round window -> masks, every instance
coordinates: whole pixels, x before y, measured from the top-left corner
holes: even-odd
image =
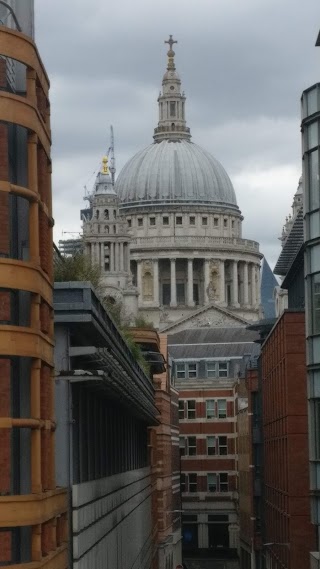
[[[174,86],[172,84],[170,87],[170,90],[174,91],[172,90],[174,90]]]

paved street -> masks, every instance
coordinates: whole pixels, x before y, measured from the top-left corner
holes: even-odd
[[[215,559],[206,560],[202,559],[185,559],[185,563],[188,569],[239,569],[239,562],[236,560],[231,560],[225,559],[221,560]]]

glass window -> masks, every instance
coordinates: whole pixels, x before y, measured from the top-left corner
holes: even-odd
[[[185,454],[185,437],[179,437],[179,444],[180,456],[184,456]]]
[[[216,377],[216,362],[207,362],[206,366],[207,368],[207,377],[213,378]]]
[[[164,225],[168,226],[169,224],[169,218],[170,217],[167,216],[163,217],[163,225]]]
[[[186,490],[186,476],[183,472],[182,474],[181,472],[180,479],[181,492],[185,492]]]
[[[309,126],[307,127],[308,141],[308,148],[310,149],[318,145],[319,143],[319,138],[318,134],[319,128],[319,124],[318,122],[314,122]]]
[[[319,192],[320,188],[319,181],[319,156],[318,149],[310,153],[308,157],[309,181],[309,206],[310,210],[313,210],[319,208]]]
[[[208,492],[217,492],[217,475],[214,473],[208,473],[207,476],[207,488]]]
[[[156,224],[156,222],[155,217],[151,217],[150,220],[150,226],[155,226]]]
[[[194,227],[195,223],[195,216],[190,216],[189,221],[190,225],[193,225]]]
[[[219,218],[214,218],[214,225],[216,228],[219,224]]]
[[[195,400],[188,400],[187,403],[187,415],[188,419],[195,419],[196,417],[196,405]]]
[[[185,402],[183,400],[179,400],[179,420],[185,418]]]
[[[189,492],[197,492],[197,474],[193,473],[191,475],[191,472],[188,476],[189,482]]]
[[[228,363],[226,362],[219,362],[218,366],[219,370],[219,377],[228,377]]]
[[[206,403],[206,418],[209,419],[215,418],[215,400],[207,400]]]
[[[196,378],[197,376],[197,364],[195,363],[189,363],[188,366],[188,377],[191,378]]]
[[[225,436],[219,436],[218,440],[219,442],[219,455],[227,455],[228,453],[227,441],[227,437]]]
[[[202,224],[203,226],[207,226],[208,224],[208,218],[206,217],[202,217]]]
[[[309,215],[309,234],[308,238],[313,239],[319,236],[320,232],[320,220],[319,211],[317,211],[310,214]]]
[[[227,417],[227,413],[226,410],[227,404],[226,400],[222,399],[218,400],[218,418],[225,418]]]
[[[177,363],[176,366],[176,375],[178,379],[182,379],[186,377],[185,368],[185,364],[183,363]]]
[[[143,218],[138,218],[138,226],[143,226]]]
[[[170,104],[170,117],[175,117],[176,111],[176,103],[171,101]]]
[[[313,333],[317,334],[320,333],[320,273],[311,276],[312,281],[312,311],[313,319],[312,317],[313,323]]]
[[[188,455],[191,456],[195,456],[196,454],[196,437],[194,436],[190,436],[192,437],[187,437],[187,441]]]
[[[176,219],[176,225],[182,225],[182,216],[177,216]]]
[[[307,94],[307,108],[308,116],[318,111],[318,104],[317,97],[318,91],[316,86],[314,89],[310,90]]]
[[[222,492],[228,492],[228,474],[226,473],[220,473],[219,476],[219,491]]]
[[[311,247],[310,256],[311,268],[310,272],[314,273],[320,271],[320,245],[315,245]]]
[[[207,439],[207,454],[210,455],[215,455],[216,453],[216,437],[214,436],[208,436]]]

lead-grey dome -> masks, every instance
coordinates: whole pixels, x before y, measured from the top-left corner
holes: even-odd
[[[154,143],[138,153],[126,163],[119,176],[116,183],[116,191],[122,203],[129,205],[140,205],[186,203],[214,205],[223,205],[238,209],[235,192],[229,177],[223,167],[216,159],[203,149],[195,144],[186,140],[176,141],[164,140],[159,143]]]

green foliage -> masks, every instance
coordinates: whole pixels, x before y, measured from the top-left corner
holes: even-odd
[[[134,337],[132,331],[128,328],[122,328],[121,332],[131,352],[133,357],[143,370],[149,377],[150,371],[150,366],[146,361],[144,357],[141,349],[139,345],[135,342]]]
[[[143,329],[154,329],[154,325],[150,322],[146,320],[143,316],[137,316],[135,320],[135,327]]]
[[[55,264],[54,271],[54,278],[55,282],[84,281],[90,281],[95,288],[99,290],[101,274],[101,268],[97,265],[92,265],[89,257],[81,253],[77,253],[73,256],[63,256],[59,262]]]

